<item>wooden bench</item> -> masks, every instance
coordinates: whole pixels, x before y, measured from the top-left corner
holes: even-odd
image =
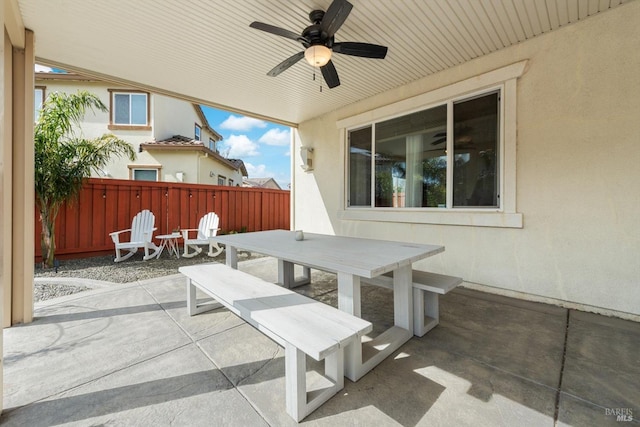
[[[178,270],[187,277],[187,305],[190,316],[221,306],[208,303],[198,305],[196,299],[196,288],[198,288],[280,345],[285,348],[286,411],[297,422],[316,409],[344,387],[344,347],[354,343],[359,344],[362,336],[372,330],[371,323],[282,287],[222,264],[211,263],[182,267]],[[324,360],[324,375],[306,371],[306,354],[318,361]]]
[[[412,270],[414,313],[414,335],[421,337],[429,331],[439,324],[439,295],[445,294],[463,282],[462,278],[433,273],[417,270]],[[385,287],[391,289],[393,288],[393,277],[391,272],[374,278],[361,278],[364,283]]]

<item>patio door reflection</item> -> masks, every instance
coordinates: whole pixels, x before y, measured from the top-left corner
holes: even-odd
[[[437,107],[378,123],[375,128],[375,207],[433,207],[446,206],[446,105]]]

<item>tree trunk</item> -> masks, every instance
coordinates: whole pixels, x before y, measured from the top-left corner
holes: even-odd
[[[49,212],[44,209],[40,211],[40,216],[42,229],[41,236],[41,245],[42,267],[45,268],[50,268],[54,266],[55,250],[55,218],[49,215]]]

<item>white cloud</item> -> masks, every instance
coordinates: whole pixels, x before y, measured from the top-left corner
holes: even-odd
[[[258,142],[273,146],[286,146],[290,144],[290,131],[287,129],[281,129],[273,128],[269,130],[259,138]]]
[[[226,120],[221,123],[220,128],[223,129],[235,131],[248,131],[254,128],[264,128],[268,125],[266,122],[254,118],[239,116],[230,115]]]
[[[50,67],[45,66],[37,64],[35,64],[35,72],[44,72],[48,73],[53,72],[53,69]]]
[[[259,146],[258,144],[252,141],[245,135],[231,135],[225,142],[225,147],[229,149],[228,156],[230,158],[241,158],[247,156],[256,156],[260,154],[258,150]]]
[[[249,178],[260,178],[265,177],[266,173],[266,165],[262,164],[258,165],[254,165],[250,163],[246,162],[245,161],[245,166],[247,170]]]

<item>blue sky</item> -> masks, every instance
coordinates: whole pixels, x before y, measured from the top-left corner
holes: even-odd
[[[291,181],[290,172],[291,155],[290,150],[290,128],[265,121],[236,114],[202,105],[203,111],[211,127],[224,138],[218,147],[220,153],[226,157],[241,159],[245,164],[250,178],[274,178],[283,189],[287,189]]]

